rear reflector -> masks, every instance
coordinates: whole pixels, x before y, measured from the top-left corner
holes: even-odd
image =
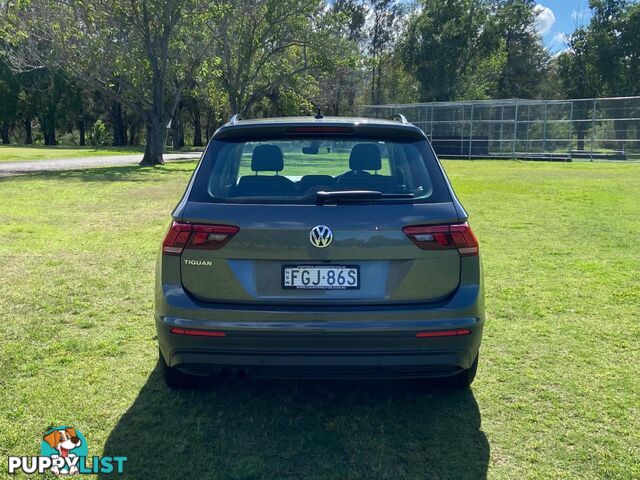
[[[171,328],[170,331],[173,334],[195,336],[220,337],[224,337],[226,336],[224,332],[217,331],[199,330],[191,329],[175,328]]]
[[[457,249],[461,256],[477,256],[479,252],[478,242],[468,223],[454,225],[418,226],[403,227],[403,232],[420,248],[424,250],[432,250]]]
[[[239,230],[237,226],[221,225],[212,225],[183,223],[174,221],[168,231],[163,242],[163,253],[169,255],[180,255],[185,248],[189,248],[205,250],[214,250],[222,248]]]
[[[420,332],[416,334],[416,338],[423,338],[442,337],[459,336],[472,334],[470,329],[456,329],[454,330],[447,330],[424,332]]]

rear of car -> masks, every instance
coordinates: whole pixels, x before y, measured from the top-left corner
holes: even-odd
[[[457,200],[423,131],[407,123],[357,119],[275,119],[229,123],[214,134],[172,219],[157,266],[156,317],[161,360],[168,384],[179,387],[188,378],[184,374],[220,374],[287,377],[360,378],[449,376],[462,386],[470,384],[475,374],[484,318],[482,275],[477,241],[466,221],[468,216]]]

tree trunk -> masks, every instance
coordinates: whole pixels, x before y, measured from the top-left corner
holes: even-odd
[[[215,109],[207,109],[206,121],[205,130],[205,134],[207,139],[211,138],[212,128],[212,118],[215,114]]]
[[[32,145],[33,143],[32,130],[32,122],[31,118],[24,120],[25,134],[25,144],[28,145]]]
[[[44,139],[44,144],[48,146],[56,145],[55,118],[50,114],[44,114],[40,119],[40,125],[41,129]]]
[[[124,146],[127,144],[126,131],[126,127],[123,118],[122,106],[120,102],[112,101],[111,110],[112,127],[113,141],[113,146]]]
[[[235,95],[229,94],[229,99],[230,115],[233,115],[239,113],[239,99]]]
[[[8,145],[10,142],[9,133],[9,129],[8,125],[2,125],[2,127],[0,127],[0,135],[2,140],[2,144]]]
[[[163,157],[165,134],[165,130],[162,119],[155,119],[147,123],[147,135],[145,149],[143,158],[140,163],[140,165],[159,165],[164,164]]]
[[[203,146],[202,135],[202,128],[199,103],[195,102],[193,109],[194,138],[193,145],[197,147]]]
[[[580,151],[584,151],[585,143],[585,135],[586,131],[580,129],[576,131],[577,141],[577,150]]]
[[[81,146],[85,146],[86,144],[85,126],[85,122],[84,118],[81,118],[78,125],[79,129],[79,145]]]
[[[127,144],[130,146],[134,146],[139,144],[138,138],[139,130],[139,125],[137,119],[129,118],[127,123],[128,131],[129,131],[128,135]]]
[[[56,141],[56,136],[55,129],[47,130],[43,130],[44,144],[48,146],[55,146],[57,142]]]
[[[178,109],[172,120],[171,134],[172,138],[172,147],[177,150],[185,146],[184,137],[184,131],[179,112],[179,109]]]

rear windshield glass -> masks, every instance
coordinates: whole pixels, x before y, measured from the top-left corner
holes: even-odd
[[[383,194],[366,201],[387,202],[436,202],[451,201],[441,172],[426,141],[409,142],[357,139],[324,138],[302,139],[287,138],[255,141],[213,141],[197,173],[189,200],[201,202],[250,203],[315,203],[318,192],[338,192],[369,191]]]

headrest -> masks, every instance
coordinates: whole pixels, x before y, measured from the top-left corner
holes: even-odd
[[[252,156],[251,169],[256,172],[263,171],[274,171],[278,172],[282,170],[284,165],[282,151],[275,145],[267,144],[265,145],[260,145],[254,148]]]
[[[353,171],[372,170],[376,171],[381,169],[382,164],[380,150],[378,145],[369,143],[361,143],[354,146],[351,151],[349,161],[349,168]]]

